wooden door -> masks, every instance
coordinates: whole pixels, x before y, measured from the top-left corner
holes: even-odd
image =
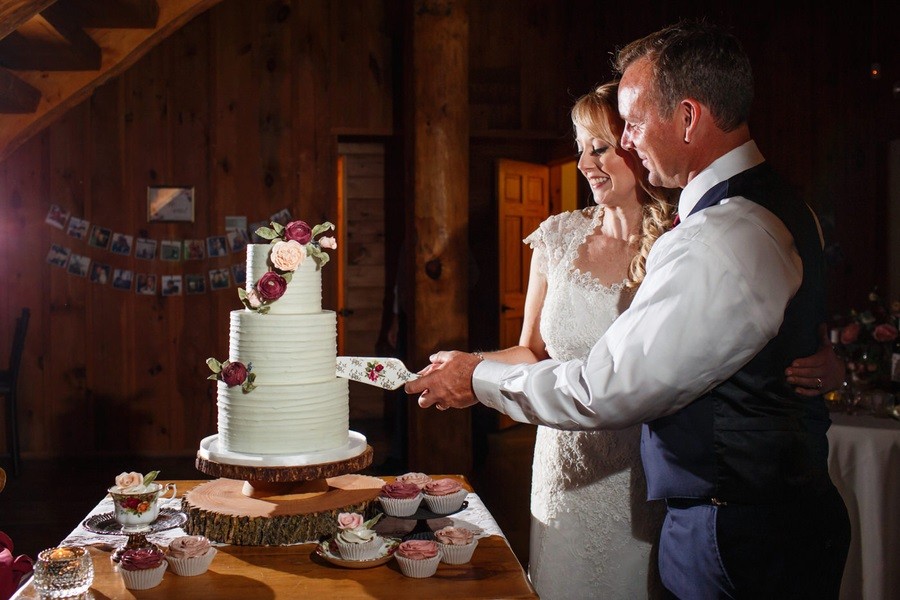
[[[549,168],[544,165],[501,159],[497,168],[499,218],[498,222],[500,293],[499,319],[500,327],[499,339],[501,349],[518,344],[523,321],[524,304],[527,287],[532,251],[522,240],[538,226],[549,214]]]
[[[375,356],[381,326],[385,288],[384,175],[384,145],[380,143],[340,143],[339,148],[339,166],[342,173],[339,184],[342,209],[341,220],[335,225],[343,233],[341,239],[341,264],[339,284],[339,354],[347,356]],[[383,392],[380,388],[350,381],[350,419],[381,419],[383,415]]]

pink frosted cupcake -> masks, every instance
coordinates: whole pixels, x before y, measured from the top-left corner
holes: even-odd
[[[217,552],[205,536],[182,536],[172,540],[166,553],[166,559],[175,574],[182,576],[196,576],[206,572]]]
[[[438,514],[447,514],[455,512],[459,510],[468,493],[457,480],[445,478],[430,482],[425,485],[423,490],[425,500],[430,510]]]
[[[458,527],[449,526],[438,530],[434,534],[442,555],[442,562],[449,564],[462,564],[470,562],[471,558],[478,543],[473,532],[469,529]]]
[[[410,472],[396,478],[396,481],[415,484],[419,489],[423,489],[426,484],[432,482],[432,478],[424,473],[416,472]]]
[[[125,587],[132,590],[143,590],[155,587],[161,582],[168,564],[163,553],[156,547],[130,549],[123,552],[119,562],[119,572],[123,578]]]
[[[421,540],[408,540],[400,543],[394,555],[404,576],[415,578],[426,578],[434,575],[441,559],[441,555],[437,543],[433,541]]]
[[[346,560],[356,561],[371,560],[377,557],[383,546],[383,540],[371,527],[380,519],[381,513],[368,521],[363,521],[362,515],[355,513],[340,513],[338,517],[338,532],[334,537],[334,541],[342,558]]]
[[[423,497],[419,487],[413,483],[397,481],[384,485],[381,489],[379,500],[387,515],[397,517],[407,517],[413,515],[418,508]]]

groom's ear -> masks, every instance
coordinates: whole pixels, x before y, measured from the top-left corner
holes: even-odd
[[[702,105],[693,99],[685,98],[678,106],[676,110],[676,116],[680,121],[683,132],[683,141],[689,144],[696,135],[699,126],[699,122],[703,109]]]

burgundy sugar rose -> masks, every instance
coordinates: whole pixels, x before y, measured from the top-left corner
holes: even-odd
[[[230,387],[240,385],[247,379],[248,373],[247,369],[243,363],[235,361],[237,362],[231,362],[222,369],[221,374],[222,380]]]
[[[256,287],[259,297],[266,302],[272,302],[279,299],[286,291],[287,282],[283,277],[272,271],[267,271],[258,281]]]
[[[889,342],[895,340],[898,335],[898,330],[892,324],[883,323],[875,327],[873,334],[874,339],[879,342]]]
[[[283,233],[285,240],[293,240],[305,245],[310,241],[312,234],[311,228],[306,222],[298,220],[291,222],[286,225]]]
[[[858,338],[861,327],[859,323],[854,322],[844,327],[840,334],[840,340],[842,344],[849,344],[855,342]]]

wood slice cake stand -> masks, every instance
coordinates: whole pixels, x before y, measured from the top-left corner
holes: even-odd
[[[211,540],[238,545],[283,545],[315,541],[335,533],[337,515],[342,512],[357,512],[369,519],[374,513],[373,504],[385,482],[379,478],[356,474],[370,465],[373,459],[373,447],[366,445],[365,450],[357,456],[332,462],[301,466],[246,466],[197,457],[195,465],[201,472],[220,478],[202,484],[187,492],[182,499],[182,509],[188,517],[183,529],[192,535],[203,535]]]

